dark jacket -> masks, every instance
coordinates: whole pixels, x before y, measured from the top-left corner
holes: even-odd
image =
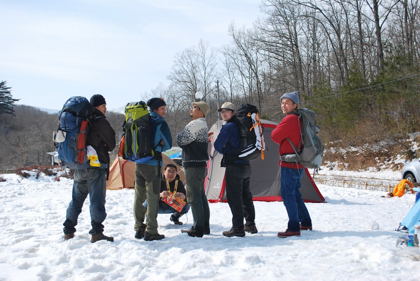
[[[234,116],[224,125],[223,125],[217,138],[214,145],[215,150],[223,154],[222,167],[229,165],[249,165],[249,161],[240,159],[239,160],[238,156],[241,150],[240,128],[237,123],[239,120]]]
[[[95,149],[98,156],[100,162],[104,164],[109,164],[110,160],[109,156],[109,152],[113,150],[116,144],[115,139],[115,133],[113,129],[107,120],[104,114],[95,108],[93,114],[92,118],[90,120],[89,129],[87,137],[87,145],[91,145]]]
[[[186,196],[186,190],[183,183],[180,179],[179,175],[177,175],[176,179],[173,181],[169,183],[170,187],[170,191],[173,192],[174,192],[175,184],[176,180],[180,181],[178,183],[177,192],[182,193]],[[161,181],[161,187],[160,192],[167,191],[166,181],[164,177],[163,177]]]
[[[177,145],[182,148],[182,156],[183,166],[187,168],[190,167],[203,167],[207,165],[208,155],[208,129],[207,124],[205,118],[200,118],[193,120],[187,124],[183,131],[180,132],[177,136]]]

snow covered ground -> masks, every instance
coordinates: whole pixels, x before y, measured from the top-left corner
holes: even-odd
[[[378,171],[373,169],[373,168],[369,170],[359,171],[338,170],[334,169],[331,170],[324,166],[318,171],[320,175],[332,176],[345,177],[364,178],[371,179],[380,179],[393,181],[397,182],[402,179],[402,175],[401,171],[385,170]]]
[[[300,238],[278,239],[275,234],[286,227],[287,218],[283,203],[256,202],[257,225],[260,232],[255,235],[248,235],[244,238],[224,238],[220,232],[229,228],[231,215],[228,205],[223,203],[211,204],[211,235],[201,239],[189,237],[180,233],[181,228],[191,227],[192,217],[191,213],[181,219],[187,224],[182,227],[172,225],[169,221],[169,215],[159,215],[160,232],[167,236],[165,240],[149,242],[134,239],[132,211],[133,190],[107,191],[107,208],[108,216],[105,222],[106,233],[115,237],[115,243],[101,241],[91,245],[88,234],[90,223],[87,202],[80,218],[76,237],[69,241],[62,240],[62,224],[71,193],[71,181],[64,179],[55,183],[52,178],[24,179],[14,175],[3,175],[8,181],[0,183],[0,280],[231,280],[403,280],[420,280],[420,248],[395,248],[395,242],[401,234],[392,231],[414,202],[414,196],[408,194],[402,198],[381,198],[384,192],[369,191],[320,185],[320,189],[329,203],[323,204],[308,204],[315,228],[313,232],[304,232]]]

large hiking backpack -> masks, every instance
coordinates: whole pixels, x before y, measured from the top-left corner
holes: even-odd
[[[318,135],[320,129],[316,123],[316,115],[313,111],[306,108],[298,109],[297,112],[302,124],[301,130],[302,144],[299,150],[297,149],[289,138],[287,139],[290,144],[295,152],[294,154],[285,155],[283,161],[288,162],[296,162],[302,165],[307,168],[319,168],[322,162],[324,147],[320,138]]]
[[[93,112],[93,108],[89,102],[85,97],[76,96],[68,99],[59,114],[59,125],[57,130],[54,135],[54,140],[58,153],[59,159],[63,162],[61,163],[71,169],[83,169],[89,166],[86,155],[86,144],[88,129],[88,120]]]
[[[258,110],[256,106],[249,104],[243,104],[238,110],[236,116],[238,121],[239,121],[237,125],[239,126],[240,130],[241,150],[238,156],[239,159],[247,160],[251,160],[261,156],[261,159],[264,159],[265,142],[264,141],[263,132],[261,124]]]
[[[128,103],[125,108],[125,121],[123,127],[124,132],[123,151],[123,158],[128,160],[135,161],[147,157],[153,158],[155,154],[153,147],[154,128],[152,124],[151,118],[145,102],[141,101],[140,102]]]

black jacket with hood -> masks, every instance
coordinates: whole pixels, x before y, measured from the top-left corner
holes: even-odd
[[[115,137],[115,132],[108,121],[105,116],[102,112],[95,108],[92,117],[90,118],[89,129],[87,139],[87,145],[91,145],[95,149],[99,159],[101,163],[109,165],[110,160],[109,153],[111,151],[115,148],[116,144]]]

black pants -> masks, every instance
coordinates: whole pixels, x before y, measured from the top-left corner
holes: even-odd
[[[244,217],[247,225],[255,225],[255,210],[249,186],[250,184],[250,180],[251,170],[249,165],[228,165],[226,168],[226,194],[229,206],[231,210],[232,214],[232,224],[233,228],[238,229],[244,229]]]
[[[187,201],[191,206],[193,218],[193,228],[204,231],[208,231],[209,229],[210,211],[208,201],[204,191],[204,180],[206,176],[206,167],[186,167],[185,171],[187,187]]]

